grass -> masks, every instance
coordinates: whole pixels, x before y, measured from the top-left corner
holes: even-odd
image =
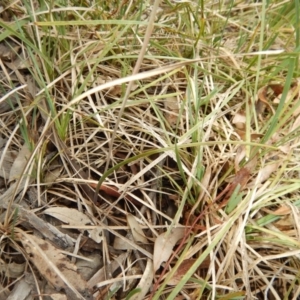
[[[71,299],[295,299],[300,295],[299,272],[299,101],[299,54],[300,48],[299,1],[248,2],[222,1],[142,1],[138,3],[117,0],[104,4],[100,1],[26,1],[4,2],[0,8],[1,84],[0,117],[1,127],[0,136],[1,276],[0,300],[17,294],[17,287],[24,285],[36,299],[60,293]],[[152,264],[161,256],[166,257],[159,267]]]

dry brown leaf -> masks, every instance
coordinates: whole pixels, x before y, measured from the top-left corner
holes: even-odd
[[[10,170],[9,178],[9,182],[13,181],[18,179],[23,175],[24,169],[31,154],[31,153],[27,145],[24,142],[24,144],[21,148]]]
[[[159,269],[162,262],[166,262],[172,254],[173,248],[178,241],[184,237],[185,229],[183,228],[173,228],[170,232],[166,232],[159,235],[155,241],[153,259],[153,263],[154,273]]]
[[[146,238],[140,225],[136,220],[134,216],[130,214],[127,214],[127,222],[131,230],[132,234],[133,237],[135,242],[140,242],[144,244],[147,244],[148,242],[147,238]]]
[[[5,65],[9,68],[14,71],[17,70],[22,70],[31,68],[33,65],[32,61],[29,57],[28,55],[27,55],[23,52],[21,52],[15,59],[9,62],[5,62]],[[41,66],[40,60],[36,60],[36,61],[40,68]]]
[[[75,265],[71,263],[66,255],[65,255],[58,249],[48,242],[35,236],[24,233],[22,233],[17,236],[22,243],[25,250],[28,255],[30,260],[44,277],[50,283],[58,290],[64,289],[70,299],[80,299],[84,300],[93,298],[88,288],[87,282],[82,279],[81,275],[77,273],[77,269]]]
[[[215,200],[216,201],[220,201],[218,200],[222,199],[222,202],[218,205],[220,209],[221,208],[227,205],[228,202],[231,196],[237,187],[240,186],[240,191],[243,190],[247,183],[250,177],[250,171],[248,168],[244,167],[238,171],[235,176],[232,182],[228,184],[224,190],[219,194]],[[216,218],[214,222],[219,223]]]
[[[288,101],[292,99],[296,99],[299,98],[299,82],[297,81],[292,83],[285,99]],[[272,89],[274,93],[275,97],[276,96],[273,102],[275,103],[279,103],[282,96],[282,91],[283,93],[284,86],[280,84],[270,84],[268,87]]]
[[[73,226],[80,225],[84,225],[91,224],[91,220],[83,213],[75,209],[70,208],[66,207],[52,207],[45,210],[44,213],[45,214],[49,215],[63,222]]]
[[[169,285],[176,285],[180,282],[182,278],[194,263],[195,263],[196,259],[187,259],[189,260],[184,260],[180,265],[173,276],[167,283]]]
[[[1,43],[0,46],[0,59],[4,61],[11,61],[16,59],[17,57],[17,53],[20,47],[20,46],[15,43],[14,43],[11,41],[10,40],[9,45],[5,43]]]
[[[242,190],[245,186],[247,183],[250,177],[250,172],[248,168],[244,167],[245,168],[240,169],[236,174],[230,186],[229,190],[227,194],[232,194],[238,185],[240,185],[240,190]]]
[[[33,76],[31,75],[27,75],[25,76],[26,84],[27,86],[26,91],[29,95],[29,97],[33,99],[35,98],[37,93],[38,93],[39,89],[35,80]]]
[[[88,282],[88,286],[91,290],[93,288],[99,283],[106,280],[107,272],[107,266],[104,266],[95,274],[93,276]],[[112,273],[116,271],[117,268],[124,264],[124,260],[127,258],[128,254],[127,252],[124,252],[114,259],[110,265],[110,270]]]
[[[55,168],[51,170],[47,170],[45,175],[44,178],[43,182],[49,185],[53,184],[59,177],[62,171],[62,168],[60,167],[56,167],[58,168]]]
[[[76,209],[72,209],[67,207],[52,207],[45,210],[44,214],[50,215],[55,218],[63,222],[73,226],[78,226],[87,225],[92,223],[90,219],[85,214],[81,212]],[[100,243],[102,240],[102,229],[99,227],[95,227],[97,228],[87,230],[89,234],[89,237],[95,241],[96,243]]]
[[[258,90],[258,99],[256,103],[255,108],[257,115],[261,115],[263,114],[266,107],[267,106],[269,105],[267,99],[266,100],[267,92],[267,87],[265,86]]]
[[[281,231],[290,230],[288,229],[294,228],[295,224],[295,221],[292,215],[288,214],[289,215],[286,215],[276,222],[272,224],[275,226]]]
[[[23,221],[27,222],[34,228],[40,232],[44,238],[48,239],[55,245],[59,248],[64,249],[69,247],[73,247],[76,240],[72,238],[67,234],[59,231],[57,227],[53,225],[41,218],[36,215],[33,210],[29,210],[25,209],[21,206],[16,206],[19,211],[19,216]],[[12,186],[12,192],[16,188],[13,184]],[[8,193],[3,195],[7,197],[12,193]],[[24,184],[20,188],[24,188]],[[0,199],[1,201],[1,196]]]
[[[291,152],[291,148],[290,144],[285,144],[287,145],[279,146],[278,149],[285,154],[289,154]]]
[[[264,112],[266,107],[268,107],[273,114],[275,113],[274,109],[270,103],[272,99],[268,99],[268,91],[270,86],[265,86],[261,88],[260,88],[258,92],[258,99],[256,103],[255,107],[257,114],[258,115],[262,115]]]
[[[118,237],[116,236],[114,240],[113,248],[119,250],[132,250],[136,248],[132,245],[126,242],[126,240],[125,240],[120,237]]]
[[[268,87],[272,89],[274,93],[275,96],[277,97],[281,95],[283,91],[284,87],[282,84],[275,83],[273,84],[269,84]]]
[[[5,154],[1,151],[0,152],[0,157],[1,159],[3,154],[4,155],[2,163],[1,167],[0,168],[0,177],[3,177],[6,181],[9,177],[10,171],[16,156],[17,156],[17,152],[10,151],[6,151]]]
[[[263,136],[262,134],[252,133],[250,136],[250,140],[253,141],[259,141]],[[239,135],[242,140],[246,140],[246,131],[238,129],[236,129],[235,132]]]
[[[180,265],[173,276],[167,283],[169,285],[176,285],[180,282],[182,278],[194,263],[195,263],[196,259],[185,259]],[[208,269],[211,262],[209,257],[207,257],[201,264],[199,267],[199,269]]]
[[[78,271],[81,275],[83,279],[88,280],[90,279],[92,275],[96,273],[99,269],[99,268],[102,264],[102,260],[101,257],[97,251],[94,251],[94,253],[89,255],[87,255],[84,257],[89,259],[89,261],[81,259],[77,260],[76,265]]]
[[[271,214],[281,216],[291,214],[291,212],[292,212],[290,207],[286,205],[282,204],[279,208],[274,211],[264,208],[263,210],[268,213]]]
[[[111,186],[104,184],[102,184],[99,189],[99,190],[104,192],[109,195],[113,197],[119,198],[122,195],[115,186]],[[127,200],[135,204],[140,206],[140,203],[134,199],[134,198],[127,194],[125,194],[124,197]],[[90,186],[95,189],[97,188],[97,184],[93,183],[89,183]]]
[[[237,149],[237,153],[236,153],[234,165],[235,165],[235,170],[237,173],[240,169],[239,164],[246,156],[246,147],[244,145],[240,145]]]
[[[261,169],[258,174],[259,181],[254,181],[257,183],[262,183],[266,181],[270,177],[272,173],[276,171],[280,165],[280,163],[279,161],[275,161],[275,162],[268,164]]]
[[[239,136],[242,140],[245,140],[246,136],[246,134],[245,130],[241,130],[237,128],[235,131]]]
[[[235,185],[234,189],[239,183],[241,187],[241,188],[245,187],[245,186],[249,179],[250,175],[250,170],[247,168],[245,167],[241,169],[237,173],[233,182],[234,186]]]
[[[263,136],[263,134],[256,133],[252,133],[254,134],[251,134],[251,141],[259,141]]]
[[[26,264],[24,263],[20,264],[14,263],[16,262],[7,263],[1,259],[0,262],[0,272],[6,276],[8,278],[17,278],[24,274]]]
[[[245,167],[251,174],[254,171],[257,165],[257,156],[254,156],[253,158],[246,163]]]
[[[237,112],[234,116],[233,121],[232,119],[232,123],[236,125],[237,128],[241,130],[245,130],[246,118],[246,116],[244,112]]]
[[[166,99],[165,98],[164,103],[165,112],[164,114],[167,121],[171,127],[172,127],[176,126],[178,119],[179,109],[179,105],[176,97],[170,97]]]

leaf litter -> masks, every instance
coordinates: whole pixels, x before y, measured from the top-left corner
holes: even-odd
[[[51,25],[54,29],[46,36],[44,14],[36,2],[28,13],[21,0],[1,7],[0,16],[4,25],[0,45],[1,70],[0,113],[1,128],[0,147],[1,267],[1,298],[6,299],[48,295],[53,299],[157,299],[163,294],[170,298],[198,258],[205,259],[184,287],[177,291],[176,299],[226,299],[244,296],[260,298],[263,290],[270,299],[288,299],[297,294],[298,259],[293,253],[299,234],[298,172],[299,166],[298,139],[299,117],[299,79],[294,79],[289,85],[285,100],[281,99],[285,89],[285,71],[277,74],[276,82],[263,77],[252,100],[253,85],[250,81],[235,90],[233,82],[239,82],[245,67],[251,79],[256,76],[250,57],[236,55],[234,51],[249,52],[250,44],[240,45],[236,33],[252,34],[248,40],[254,42],[256,33],[243,25],[239,16],[256,18],[261,5],[233,5],[233,15],[226,15],[227,9],[211,8],[209,3],[204,5],[208,23],[225,19],[229,22],[224,28],[224,44],[220,47],[223,57],[206,40],[198,51],[203,59],[186,62],[175,68],[177,60],[164,55],[180,51],[180,57],[190,57],[195,51],[194,29],[189,33],[187,24],[184,41],[171,22],[179,22],[185,12],[196,8],[188,2],[158,10],[157,19],[165,21],[153,30],[153,43],[142,45],[149,53],[135,69],[135,82],[126,79],[132,72],[132,61],[126,66],[128,54],[142,53],[140,44],[135,37],[150,33],[141,22],[133,36],[125,36],[121,24],[116,35],[114,24],[86,25],[93,20],[120,17],[126,24],[127,11],[133,18],[141,13],[125,0],[121,9],[108,2],[106,12],[95,7],[67,8],[66,22],[76,22],[79,16],[84,25],[70,25],[81,37],[75,36],[75,31],[59,32],[60,26]],[[217,236],[218,230],[227,224],[235,213],[241,214],[239,218],[206,257],[201,257]],[[153,288],[167,278],[161,273],[170,272],[189,244],[188,254],[161,293]],[[279,125],[264,144],[260,144],[280,106]],[[64,9],[55,5],[51,17],[55,21],[58,13],[65,13]],[[274,41],[282,46],[288,45],[281,33]],[[270,52],[263,60],[266,69],[272,56]],[[23,26],[31,15],[35,17],[30,26]],[[146,3],[143,19],[150,16]],[[281,277],[268,278],[270,270]],[[168,36],[165,42],[158,38],[161,34]],[[31,36],[31,42],[25,43],[25,36]],[[244,237],[237,244],[236,236]],[[18,25],[15,16],[22,19]],[[118,84],[120,78],[127,83]],[[113,139],[113,127],[117,133]],[[219,265],[227,267],[220,271]]]
[[[30,260],[45,278],[50,283],[59,291],[63,288],[67,294],[74,299],[92,299],[90,296],[90,292],[86,283],[77,272],[76,266],[70,262],[66,255],[53,246],[48,242],[33,235],[29,235],[24,233],[18,236]]]
[[[173,251],[173,249],[177,242],[184,237],[185,229],[183,228],[174,228],[167,232],[163,233],[159,235],[155,241],[154,247],[153,266],[154,273],[159,269],[162,262],[166,262],[170,257]]]

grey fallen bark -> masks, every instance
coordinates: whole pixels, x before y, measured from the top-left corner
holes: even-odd
[[[12,211],[17,209],[18,213],[18,217],[23,220],[27,222],[34,228],[39,231],[42,235],[54,243],[58,248],[65,249],[69,247],[74,245],[75,240],[59,231],[56,227],[46,222],[37,216],[32,212],[24,208],[20,205],[15,203],[10,204],[10,202],[14,202],[15,199],[18,195],[25,187],[26,183],[26,179],[22,179],[19,184],[16,182],[9,187],[4,194],[0,196],[0,208],[9,209]]]

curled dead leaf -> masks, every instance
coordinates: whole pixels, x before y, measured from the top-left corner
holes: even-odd
[[[45,175],[44,178],[43,182],[49,185],[53,184],[60,176],[61,172],[62,172],[62,168],[61,167],[57,167],[51,170],[47,170]]]
[[[143,243],[144,244],[148,243],[148,241],[144,234],[142,229],[140,225],[137,221],[133,215],[129,214],[127,214],[127,221],[132,233],[132,235],[134,239],[134,241]]]
[[[284,231],[289,230],[293,228],[294,228],[295,221],[292,215],[288,214],[280,218],[281,219],[274,223],[273,223],[280,231]]]
[[[272,83],[274,84],[269,84],[268,87],[271,88],[274,93],[275,96],[277,97],[281,95],[283,91],[284,87],[282,84],[276,83]]]
[[[167,283],[169,285],[177,285],[180,281],[182,278],[194,263],[195,263],[196,259],[187,259],[189,260],[184,260],[180,265],[176,271],[174,275]]]
[[[245,130],[246,118],[246,116],[244,112],[237,112],[234,116],[233,121],[232,119],[232,123],[236,125],[237,128],[241,130]]]
[[[12,61],[16,59],[17,57],[17,53],[20,47],[19,45],[11,41],[10,40],[9,44],[4,43],[0,43],[0,56],[1,60],[6,61]]]
[[[177,126],[176,125],[178,121],[179,107],[179,105],[177,99],[174,97],[170,97],[166,99],[165,98],[164,103],[165,112],[164,114],[167,121],[171,127]]]
[[[257,165],[257,156],[255,156],[247,162],[245,166],[246,169],[251,173],[253,172]]]
[[[182,262],[171,279],[166,283],[169,285],[176,285],[180,282],[182,278],[191,267],[196,261],[196,259],[187,259]],[[207,257],[201,264],[199,267],[199,269],[208,269],[211,261],[209,257]]]
[[[275,113],[273,106],[269,103],[279,103],[284,88],[283,84],[279,83],[271,83],[259,89],[258,94],[258,99],[256,105],[256,111],[258,115],[262,115],[263,114],[266,107],[268,107],[273,114]],[[287,96],[286,99],[295,99],[299,96],[299,92],[298,83],[294,82],[291,86]]]
[[[170,232],[166,232],[159,235],[155,241],[154,248],[153,261],[153,265],[154,273],[158,270],[162,262],[166,262],[170,257],[172,253],[174,247],[178,241],[184,237],[185,229],[183,228],[173,228]]]
[[[235,165],[235,171],[238,172],[240,168],[239,165],[239,164],[246,156],[246,147],[243,145],[239,145],[241,146],[238,146],[236,153],[234,165]]]
[[[300,94],[298,93],[300,92],[299,85],[299,80],[296,81],[291,84],[291,85],[286,97],[286,100],[296,99],[299,98]],[[273,92],[275,96],[274,103],[279,103],[281,98],[284,87],[282,84],[269,84],[268,86]]]
[[[153,275],[154,275],[152,271],[153,269],[152,261],[149,259],[148,258],[146,267],[142,277],[137,287],[139,290],[140,288],[140,292],[134,295],[129,299],[134,300],[140,300],[144,299],[145,296],[149,290],[152,284],[153,279]]]
[[[248,181],[250,177],[250,172],[248,168],[244,167],[245,168],[241,168],[236,174],[231,184],[228,194],[230,194],[230,196],[239,184],[242,191],[243,187],[244,188]]]
[[[21,148],[10,170],[9,178],[9,182],[19,179],[23,174],[28,160],[31,154],[31,152],[26,144],[24,144]]]
[[[290,213],[292,212],[290,207],[286,205],[282,204],[279,208],[274,211],[273,211],[269,209],[264,208],[263,210],[268,213],[271,214],[280,216],[292,214]]]
[[[0,151],[0,157],[2,157],[4,155],[2,163],[0,170],[0,177],[5,178],[3,179],[8,179],[9,177],[10,171],[16,156],[17,156],[17,153],[15,153],[12,151],[7,152],[3,153],[3,151]]]
[[[255,182],[257,183],[262,183],[269,179],[272,173],[276,171],[280,165],[280,161],[275,161],[271,163],[266,165],[259,171],[258,176],[258,181]]]
[[[269,104],[266,97],[267,97],[267,86],[264,86],[258,90],[258,99],[256,103],[255,108],[257,115],[262,115],[264,112],[266,107],[270,105]]]

